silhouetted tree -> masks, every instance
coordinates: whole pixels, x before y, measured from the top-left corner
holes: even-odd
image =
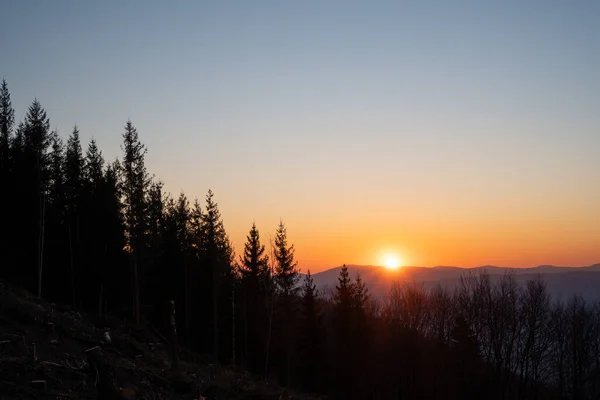
[[[42,285],[45,231],[47,196],[49,177],[49,163],[48,150],[50,146],[49,120],[39,101],[35,99],[28,110],[22,128],[24,142],[23,157],[17,179],[21,181],[24,189],[22,193],[24,197],[22,202],[24,219],[23,223],[26,231],[21,243],[22,253],[26,259],[22,269],[25,273],[24,279],[30,287],[31,283],[37,281],[37,293],[40,297],[42,293]],[[37,270],[37,279],[33,278],[35,274],[29,275],[27,271]]]
[[[301,296],[302,300],[301,317],[299,327],[299,343],[300,365],[299,371],[302,378],[302,385],[305,390],[314,391],[322,389],[322,376],[324,371],[323,342],[322,334],[323,330],[320,308],[318,304],[318,291],[315,285],[309,269],[304,279]]]
[[[122,172],[123,198],[127,244],[131,259],[132,269],[133,311],[133,317],[136,324],[141,323],[143,261],[147,253],[148,221],[147,217],[148,203],[148,194],[150,187],[150,180],[145,165],[146,148],[139,140],[137,129],[128,120],[123,137],[123,151]]]
[[[343,265],[340,272],[334,294],[334,338],[333,340],[336,352],[334,352],[335,362],[334,368],[336,377],[335,386],[336,398],[353,398],[355,388],[353,378],[354,363],[353,356],[355,349],[353,346],[353,337],[352,332],[353,328],[355,305],[355,287],[351,280],[347,266]]]
[[[68,234],[69,252],[70,278],[73,306],[82,306],[78,294],[81,285],[80,248],[81,235],[80,232],[80,207],[82,202],[83,188],[83,176],[84,162],[78,129],[75,125],[73,130],[67,141],[64,172],[65,172],[65,180],[64,184],[66,203],[66,218]]]
[[[102,229],[99,243],[104,243],[104,256],[99,268],[105,279],[103,280],[99,290],[99,307],[114,310],[132,302],[131,277],[127,267],[131,263],[124,250],[127,245],[124,211],[125,207],[121,200],[123,196],[123,190],[120,175],[121,167],[118,161],[115,161],[105,169],[101,194],[103,203],[101,216],[102,220]]]
[[[297,284],[299,278],[297,264],[294,258],[294,246],[288,243],[287,230],[281,219],[276,231],[273,246],[273,256],[275,264],[274,273],[275,282],[277,286],[277,298],[275,320],[275,325],[277,334],[276,339],[278,351],[281,356],[278,364],[286,385],[290,385],[292,378],[293,351],[295,346],[296,337],[295,337],[297,321],[297,296],[298,289]]]
[[[46,211],[46,242],[45,261],[46,267],[43,274],[43,280],[48,283],[46,295],[61,302],[73,304],[70,294],[74,288],[70,279],[71,278],[67,254],[67,243],[65,216],[66,199],[65,194],[65,177],[64,146],[62,141],[56,132],[51,132],[51,149],[49,155],[49,182]]]
[[[3,189],[4,193],[14,193],[15,189],[15,183],[11,166],[11,151],[10,147],[12,140],[12,132],[14,124],[14,113],[8,88],[7,82],[3,79],[0,89],[0,185]],[[0,268],[8,275],[12,274],[13,269],[12,244],[11,236],[15,234],[12,224],[5,222],[0,227]],[[0,197],[0,210],[5,213],[15,209],[13,202],[14,197],[4,195]]]
[[[104,291],[110,278],[108,262],[109,244],[112,232],[107,228],[113,216],[109,215],[109,210],[105,206],[105,199],[108,189],[104,174],[104,159],[93,138],[87,148],[81,173],[82,182],[80,199],[77,209],[79,224],[80,260],[79,264],[80,274],[80,285],[81,301],[84,309],[97,311],[101,315],[104,310]],[[73,171],[80,165],[77,161],[77,156],[72,157]]]
[[[231,293],[233,273],[232,267],[234,254],[231,244],[225,230],[220,212],[217,204],[214,200],[214,193],[209,189],[206,199],[205,211],[201,215],[201,223],[200,227],[201,231],[201,261],[205,268],[209,269],[212,283],[212,305],[213,353],[216,359],[219,359],[219,340],[222,324],[229,324],[230,320],[220,317],[220,308],[229,304],[228,300]]]
[[[254,222],[248,235],[240,261],[240,273],[243,304],[243,347],[248,366],[254,370],[259,371],[263,364],[263,356],[266,350],[266,345],[268,322],[268,317],[265,302],[267,291],[266,283],[269,279],[268,256],[265,252],[265,246],[261,244],[259,232]]]

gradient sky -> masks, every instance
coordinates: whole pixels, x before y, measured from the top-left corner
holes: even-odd
[[[107,160],[119,157],[122,128],[130,117],[148,149],[147,167],[163,181],[167,191],[201,197],[212,187],[238,255],[253,220],[265,239],[282,217],[285,222],[301,268],[316,271],[346,263],[379,264],[382,252],[397,252],[410,265],[504,266],[585,265],[600,262],[600,1],[587,1],[377,1],[65,1],[4,0],[1,7],[0,40],[0,76],[7,78],[18,120],[36,96],[47,110],[52,125],[65,138],[77,122],[84,142],[95,136]]]

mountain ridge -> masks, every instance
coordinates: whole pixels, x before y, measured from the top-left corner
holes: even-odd
[[[517,282],[522,285],[528,281],[539,276],[546,282],[548,293],[554,298],[566,298],[575,295],[579,295],[589,301],[600,301],[600,263],[578,267],[570,267],[547,265],[519,268],[488,265],[470,268],[465,268],[450,266],[437,266],[431,267],[409,266],[399,268],[395,270],[390,270],[380,266],[347,264],[350,275],[353,279],[359,274],[367,286],[371,294],[378,298],[384,297],[394,283],[413,283],[422,284],[427,290],[439,286],[451,290],[459,284],[462,276],[471,274],[488,273],[493,281],[497,280],[506,273],[514,273]],[[311,274],[315,284],[322,292],[327,293],[334,289],[342,266]]]

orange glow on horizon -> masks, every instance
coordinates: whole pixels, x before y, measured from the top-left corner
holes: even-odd
[[[390,253],[385,256],[385,257],[383,261],[383,265],[386,269],[391,270],[395,270],[403,266],[403,264],[401,260],[396,254]]]

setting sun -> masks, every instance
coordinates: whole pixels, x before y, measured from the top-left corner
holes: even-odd
[[[394,254],[390,254],[385,256],[384,260],[384,264],[385,268],[392,270],[398,269],[401,265],[401,264],[400,260],[398,256]]]

